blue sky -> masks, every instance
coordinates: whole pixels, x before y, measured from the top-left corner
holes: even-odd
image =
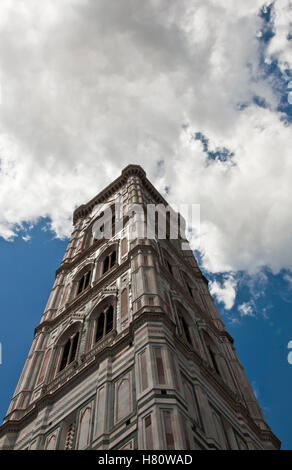
[[[292,449],[291,417],[292,413],[291,393],[292,379],[292,366],[287,362],[288,351],[287,346],[292,337],[291,305],[292,305],[291,286],[283,279],[283,275],[274,276],[268,273],[264,283],[264,292],[254,305],[254,316],[241,316],[237,307],[253,298],[251,291],[257,286],[251,286],[251,282],[245,280],[238,288],[234,307],[227,311],[218,302],[218,307],[229,333],[233,336],[237,352],[257,396],[268,423],[282,443],[284,449]],[[29,231],[31,239],[25,242],[21,236],[27,237],[27,230],[19,232],[20,236],[12,243],[0,239],[2,315],[1,320],[0,340],[2,344],[2,364],[0,368],[0,417],[4,417],[32,341],[34,328],[38,325],[49,295],[54,279],[54,274],[61,261],[68,241],[57,240],[47,228],[48,220],[43,219]],[[224,275],[216,274],[217,282],[224,282]],[[263,292],[263,280],[258,289]],[[214,276],[206,274],[210,280]]]
[[[292,106],[288,99],[288,92],[292,97],[291,0],[247,0],[240,2],[221,0],[152,0],[145,2],[96,0],[18,0],[2,0],[0,7],[0,283],[3,300],[0,337],[3,347],[3,363],[0,367],[1,385],[0,412],[4,415],[32,339],[33,328],[38,324],[52,284],[54,273],[65,250],[65,238],[70,236],[73,209],[89,200],[120,174],[121,170],[130,163],[142,164],[149,179],[172,205],[200,204],[200,229],[190,226],[190,242],[210,283],[210,288],[229,331],[234,337],[239,356],[255,389],[269,423],[286,448],[292,448],[290,425],[291,407],[289,399],[292,366],[287,361],[288,343],[292,338],[291,318],[292,266],[291,234],[292,168]]]
[[[291,393],[292,379],[292,366],[287,362],[288,350],[287,346],[292,337],[292,294],[291,285],[287,284],[282,275],[275,276],[269,273],[265,282],[265,291],[258,300],[246,284],[242,283],[238,290],[233,308],[227,311],[223,308],[221,303],[217,303],[218,309],[229,332],[235,340],[235,345],[239,358],[252,385],[269,426],[281,441],[283,449],[292,449],[291,417],[292,413]],[[245,302],[249,302],[253,300],[254,311],[253,316],[242,316],[238,310],[238,306]]]

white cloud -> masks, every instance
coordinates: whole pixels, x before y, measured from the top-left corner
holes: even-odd
[[[23,235],[22,238],[25,242],[28,242],[31,238],[31,236],[27,234],[25,235]]]
[[[235,301],[236,295],[236,290],[237,282],[231,274],[227,275],[221,285],[218,281],[212,281],[209,285],[210,289],[210,293],[217,298],[218,302],[223,303],[226,310],[230,310],[233,306]]]
[[[291,18],[292,10],[291,0],[275,0],[275,6],[273,10],[273,16],[274,30],[275,34],[270,42],[268,50],[268,54],[272,57],[277,58],[281,67],[284,71],[292,62],[292,50],[289,41],[289,37],[291,37],[292,31],[292,22]]]
[[[244,317],[248,316],[253,317],[255,316],[254,308],[251,302],[247,302],[243,303],[238,306],[238,310],[240,314],[240,316]]]
[[[192,240],[194,247],[201,250],[205,268],[215,272],[246,270],[253,272],[266,264],[275,272],[292,266],[290,243],[291,224],[290,211],[292,165],[291,161],[292,133],[276,109],[278,97],[273,90],[271,80],[263,78],[259,65],[261,50],[257,37],[262,25],[258,13],[264,2],[257,0],[234,1],[216,0],[151,0],[137,4],[131,0],[116,2],[85,0],[61,0],[57,2],[30,0],[2,0],[0,8],[0,74],[2,97],[0,110],[0,233],[6,240],[14,236],[16,225],[26,221],[34,223],[41,217],[50,217],[57,236],[69,235],[71,227],[70,219],[74,207],[87,201],[118,175],[127,163],[138,163],[144,166],[151,181],[163,191],[166,185],[170,187],[168,199],[175,203],[201,203],[201,238]],[[289,23],[288,15],[281,15],[281,6],[288,8],[288,1],[275,1],[275,35],[264,57],[268,62],[274,56],[280,60],[282,69],[291,65],[291,54],[285,36]],[[209,150],[225,147],[234,153],[232,163],[215,160],[207,162],[202,144],[190,137],[199,131],[209,139]],[[268,104],[267,108],[257,107],[253,102],[253,95],[260,95]],[[243,103],[249,105],[240,111],[238,105]],[[164,165],[158,168],[157,162],[162,160]],[[227,284],[226,291],[234,289]]]
[[[283,276],[283,278],[288,284],[289,289],[292,289],[292,273],[291,271],[286,273]]]

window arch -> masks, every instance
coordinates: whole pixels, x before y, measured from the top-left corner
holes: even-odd
[[[113,330],[113,324],[114,310],[113,305],[109,305],[102,310],[97,317],[95,323],[95,332],[94,343],[98,342],[99,341],[110,332]]]
[[[73,297],[75,297],[79,295],[88,289],[90,286],[92,278],[93,264],[94,263],[90,263],[90,264],[81,269],[81,270],[76,276],[73,282]]]
[[[112,249],[114,250],[109,253],[108,253],[103,262],[102,273],[103,274],[107,273],[111,268],[115,266],[117,260],[117,256],[116,249]]]
[[[89,349],[102,339],[114,329],[115,323],[115,304],[113,296],[111,296],[100,304],[95,307],[91,315],[91,323],[92,327],[90,329],[92,332],[88,340],[88,347]]]
[[[182,316],[181,315],[180,319],[183,331],[184,334],[186,339],[190,346],[191,344],[192,346],[192,342],[189,330],[189,327],[184,317]]]
[[[63,370],[77,358],[80,334],[80,321],[72,325],[64,332],[58,341],[56,347],[56,353],[55,358],[52,369],[55,370],[55,374]]]
[[[163,257],[163,259],[164,263],[167,268],[167,269],[172,276],[174,276],[174,272],[173,267],[174,263],[173,259],[169,256],[165,249],[162,249]]]
[[[192,298],[194,298],[193,291],[192,292],[191,282],[188,275],[183,271],[181,271],[182,281],[183,279],[183,284],[185,288],[185,289],[189,294]]]
[[[100,219],[104,216],[104,212],[101,212],[90,224],[88,228],[85,231],[83,242],[83,249],[85,250],[94,244],[99,241],[99,238],[95,238],[93,231],[94,224]],[[103,223],[100,227],[99,226],[101,234],[104,230],[104,224]]]
[[[93,237],[94,240],[98,240],[111,238],[111,237],[115,236],[116,222],[117,217],[116,216],[115,208],[115,204],[110,205],[108,204],[104,209],[96,218],[91,224],[91,228],[96,236],[96,238]]]
[[[91,276],[91,269],[84,274],[83,275],[80,279],[78,283],[77,294],[77,295],[84,291],[89,285],[90,280]]]
[[[63,370],[66,366],[73,362],[76,356],[77,349],[79,338],[79,332],[76,332],[73,336],[68,338],[63,348],[60,364],[59,369],[59,371]]]
[[[209,362],[212,367],[217,373],[217,374],[221,376],[221,372],[219,367],[218,358],[217,360],[218,352],[218,348],[215,343],[214,341],[206,331],[203,331],[203,335],[208,357]]]
[[[114,243],[106,248],[101,254],[98,259],[97,262],[96,279],[98,279],[102,277],[102,276],[106,274],[118,264],[118,250],[117,243]]]
[[[176,307],[178,318],[180,330],[182,335],[185,340],[189,345],[189,346],[193,347],[192,334],[191,336],[190,327],[190,323],[189,316],[187,312],[183,306],[180,303],[176,302]]]

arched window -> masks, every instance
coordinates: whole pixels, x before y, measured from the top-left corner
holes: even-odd
[[[104,215],[103,211],[90,225],[86,230],[84,238],[84,242],[83,246],[84,250],[88,248],[100,240],[103,236],[104,228],[104,224],[100,224],[99,223],[97,232],[96,232],[97,226],[96,228],[96,224],[100,218],[101,220]],[[99,230],[100,233],[98,233]]]
[[[210,336],[206,331],[203,331],[203,335],[205,344],[208,352],[209,361],[214,370],[218,373],[217,374],[221,376],[221,374],[217,359],[218,349],[215,343]]]
[[[173,262],[171,257],[168,254],[165,249],[162,250],[164,262],[169,272],[173,277],[174,275],[173,266]]]
[[[104,274],[110,270],[111,268],[115,266],[117,259],[116,249],[113,249],[105,258],[103,262],[103,265],[102,274]]]
[[[114,306],[110,305],[106,312],[106,321],[105,330],[105,334],[109,333],[113,328],[113,307]]]
[[[173,275],[172,267],[169,261],[167,260],[166,259],[166,264],[168,269],[171,275],[172,274]]]
[[[79,280],[77,290],[77,295],[78,295],[82,292],[89,286],[91,275],[91,270],[90,270],[83,274]]]
[[[77,330],[77,332],[68,338],[63,347],[61,359],[60,364],[59,371],[61,371],[68,365],[72,362],[73,362],[76,356],[77,349],[79,337],[79,333]]]
[[[105,320],[104,312],[101,312],[98,318],[97,322],[96,331],[96,335],[95,342],[99,341],[103,336],[104,332],[104,318]]]
[[[211,361],[213,367],[220,376],[220,371],[218,366],[215,354],[211,346],[209,344],[207,347]]]
[[[186,339],[190,346],[191,344],[192,346],[192,342],[189,330],[189,327],[184,317],[182,317],[184,316],[180,317],[182,328]]]
[[[99,341],[100,340],[111,331],[113,330],[114,318],[114,310],[113,305],[109,305],[102,310],[96,319],[95,323],[96,323],[95,343]]]
[[[193,346],[190,330],[190,326],[189,316],[185,308],[179,303],[177,303],[177,312],[178,318],[180,325],[180,329],[183,337],[187,342],[190,346]]]
[[[181,272],[183,280],[183,284],[185,288],[188,292],[193,299],[193,294],[191,286],[191,282],[187,274],[183,271]]]

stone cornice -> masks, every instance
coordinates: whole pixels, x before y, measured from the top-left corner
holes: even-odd
[[[143,181],[145,188],[149,191],[156,201],[163,204],[168,204],[165,200],[156,189],[152,184],[146,177],[146,174],[142,167],[138,165],[131,165],[126,166],[122,171],[121,175],[92,199],[86,204],[82,205],[75,210],[73,216],[73,224],[75,225],[77,221],[81,218],[85,217],[91,213],[95,205],[104,203],[107,199],[117,192],[127,181],[130,176],[138,176]]]

